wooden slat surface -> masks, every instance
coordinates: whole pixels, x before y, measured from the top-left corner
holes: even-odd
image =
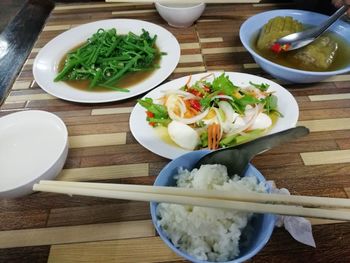
[[[179,29],[170,27],[159,17],[152,4],[108,3],[90,3],[58,4],[50,16],[0,112],[0,116],[27,109],[36,109],[50,111],[62,118],[68,127],[70,142],[69,156],[63,170],[57,180],[150,184],[168,161],[150,152],[137,143],[131,134],[128,121],[137,97],[125,101],[94,105],[84,105],[60,100],[44,92],[33,79],[32,63],[41,48],[50,40],[70,28],[100,19],[125,18],[143,19],[163,26],[176,36],[181,46],[181,61],[168,80],[195,73],[213,70],[246,72],[275,80],[258,66],[241,44],[238,34],[241,23],[253,14],[273,9],[296,7],[292,4],[284,1],[278,4],[266,4],[208,5],[202,17],[191,28]],[[37,193],[26,197],[13,200],[0,200],[0,262],[185,262],[166,247],[156,234],[150,219],[149,204],[145,203],[88,197],[68,196],[44,193]],[[289,84],[278,81],[294,95],[300,108],[299,124],[310,128],[310,135],[255,157],[252,163],[270,180],[274,180],[278,187],[285,187],[295,194],[315,195],[348,198],[350,191],[350,74],[343,74],[319,83],[309,84]],[[317,249],[298,244],[282,229],[276,229],[268,245],[250,262],[350,262],[350,223],[312,219]]]

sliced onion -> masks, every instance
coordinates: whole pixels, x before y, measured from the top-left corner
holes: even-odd
[[[261,112],[262,108],[262,105],[258,104],[255,104],[255,107],[253,108],[254,110],[254,112],[250,120],[247,121],[247,123],[250,123],[250,126],[249,125],[247,129],[248,129],[251,125],[252,126],[260,112]]]
[[[174,110],[176,107],[177,106],[179,108],[180,112],[180,116],[182,119],[187,109],[185,103],[182,98],[173,94],[172,94],[170,95],[169,95],[167,100],[165,104],[165,107],[166,105],[168,111],[170,111],[174,112]]]
[[[217,95],[213,97],[212,96],[211,101],[218,98],[221,99],[225,99],[232,100],[234,99],[230,96],[226,95]]]
[[[199,114],[191,118],[183,118],[179,116],[174,113],[173,109],[167,107],[168,113],[170,118],[174,120],[176,120],[185,124],[192,124],[197,122],[203,119],[209,112],[209,108],[206,109],[206,110]]]
[[[177,104],[177,96],[172,94],[168,96],[167,97],[167,101],[166,99],[165,105],[167,109],[168,113],[170,111],[174,112],[174,110]]]
[[[168,96],[167,97],[167,98],[165,102],[165,106],[168,108],[174,108],[176,104],[177,98],[175,95],[171,94]]]
[[[247,92],[251,92],[255,94],[253,95],[258,99],[265,98],[266,96],[266,92],[264,92],[258,89],[253,86],[246,86],[241,89]]]
[[[218,104],[219,108],[224,112],[225,116],[225,121],[223,121],[222,127],[224,132],[226,133],[230,131],[230,129],[233,129],[233,123],[237,118],[239,115],[239,114],[235,112],[231,105],[231,104],[226,101],[220,101]]]
[[[231,104],[226,101],[220,101],[218,104],[219,108],[224,112],[225,116],[225,122],[231,123],[235,120],[238,115],[234,110],[231,105]]]
[[[248,129],[254,122],[259,113],[260,113],[261,109],[260,105],[256,105],[254,108],[254,113],[250,120],[247,121],[245,125],[232,131],[228,134],[225,136],[229,136],[237,134],[242,132]]]
[[[179,106],[180,112],[180,117],[183,118],[186,111],[186,106],[184,101],[179,97],[177,97],[177,105]]]
[[[180,95],[184,96],[185,99],[200,99],[200,98],[189,92],[188,92],[181,90],[168,90],[166,91],[161,91],[166,95]]]
[[[200,77],[200,81],[201,81],[208,78],[212,76],[215,77],[214,73],[209,73],[211,74],[206,75],[201,78]]]

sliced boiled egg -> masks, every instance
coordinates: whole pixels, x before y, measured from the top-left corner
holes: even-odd
[[[246,123],[242,117],[238,116],[237,116],[233,124],[233,128],[235,129],[240,128],[246,125]]]
[[[265,129],[271,126],[272,125],[272,121],[270,117],[267,114],[263,113],[259,113],[256,118],[254,122],[251,127],[249,127],[250,130],[259,129]]]
[[[199,136],[195,130],[189,126],[181,122],[173,120],[168,126],[168,133],[171,139],[178,145],[183,148],[190,150],[194,150],[197,146],[198,145],[200,140]]]

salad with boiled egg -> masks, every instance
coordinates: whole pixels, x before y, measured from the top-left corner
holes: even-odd
[[[254,83],[250,82],[247,86],[241,87],[234,85],[227,75],[224,73],[216,78],[213,74],[206,76],[191,85],[191,76],[185,85],[178,89],[164,91],[164,95],[158,99],[146,98],[138,100],[138,103],[146,109],[146,119],[151,126],[156,127],[165,127],[169,136],[174,143],[185,149],[192,150],[205,148],[214,149],[231,146],[248,141],[265,134],[273,125],[277,118],[282,117],[281,113],[278,111],[277,98],[272,92],[269,92],[269,85],[264,83]]]

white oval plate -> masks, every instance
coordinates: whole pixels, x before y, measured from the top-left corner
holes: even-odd
[[[98,21],[82,25],[69,30],[61,34],[50,41],[41,49],[34,62],[33,67],[33,73],[35,80],[43,90],[52,95],[65,100],[84,103],[97,103],[117,101],[133,97],[150,90],[162,82],[173,72],[177,65],[180,58],[180,47],[178,42],[174,36],[168,31],[162,27],[142,20],[124,19],[111,19]],[[156,34],[157,36],[156,44],[161,52],[165,52],[168,54],[161,57],[160,64],[160,68],[155,70],[147,79],[130,87],[128,92],[97,92],[80,90],[72,87],[62,81],[58,82],[53,81],[58,72],[58,64],[68,51],[84,42],[94,33],[100,28],[107,29],[116,28],[119,34],[126,34],[131,31],[136,34],[141,34],[143,29],[147,30],[152,36]]]
[[[299,114],[299,108],[297,103],[293,96],[284,88],[276,83],[264,78],[244,73],[226,72],[225,73],[236,86],[245,86],[249,85],[249,81],[260,84],[261,83],[266,83],[270,85],[268,91],[273,91],[278,99],[278,110],[282,113],[284,117],[279,118],[273,128],[269,132],[268,134],[274,133],[294,127],[297,122]],[[132,111],[130,118],[130,130],[137,141],[146,148],[152,152],[168,159],[174,159],[190,151],[170,144],[169,144],[162,140],[153,128],[147,123],[146,118],[145,109],[139,104],[137,104]],[[157,99],[163,96],[163,91],[180,89],[188,81],[189,75],[169,82],[162,85],[153,90],[144,96],[154,99]],[[209,73],[202,73],[200,74],[192,75],[191,84],[205,76]],[[217,76],[221,75],[224,72],[212,72]]]

